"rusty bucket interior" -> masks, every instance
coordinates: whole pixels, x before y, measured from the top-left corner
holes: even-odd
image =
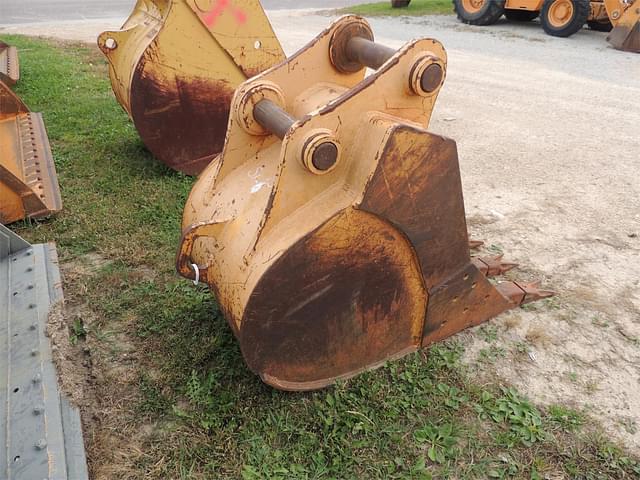
[[[447,55],[442,45],[434,39],[414,40],[397,51],[376,43],[370,25],[360,17],[346,15],[285,62],[242,84],[233,98],[228,134],[222,155],[205,169],[193,188],[184,210],[182,239],[177,258],[177,271],[188,279],[209,284],[239,342],[247,365],[270,385],[283,390],[313,390],[350,377],[483,322],[507,310],[551,294],[532,284],[511,281],[493,282],[488,279],[514,267],[498,258],[474,258],[470,254],[456,142],[427,131],[433,107],[446,75]],[[374,71],[365,78],[367,67]]]
[[[12,87],[18,81],[20,76],[18,56],[16,47],[8,45],[8,44],[0,40],[0,81]]]
[[[46,130],[41,113],[31,112],[18,96],[4,83],[0,81],[0,223],[7,224],[27,218],[39,218],[48,216],[60,210],[62,205],[56,172]]]
[[[146,146],[156,158],[170,167],[190,175],[198,175],[222,149],[227,127],[231,98],[236,87],[247,79],[284,60],[284,53],[258,0],[138,0],[131,15],[119,31],[103,32],[98,39],[98,45],[109,61],[112,87],[119,102],[128,113]]]

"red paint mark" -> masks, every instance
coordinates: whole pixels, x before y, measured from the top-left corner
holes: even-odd
[[[230,9],[232,14],[235,18],[237,23],[241,25],[245,24],[248,18],[246,13],[241,9],[234,6],[230,0],[217,0],[211,10],[203,16],[203,20],[206,26],[210,28],[214,26],[220,16],[228,9]]]

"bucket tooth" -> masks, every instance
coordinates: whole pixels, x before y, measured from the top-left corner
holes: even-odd
[[[502,262],[503,255],[500,255],[492,257],[472,257],[473,264],[481,271],[483,275],[490,277],[504,274],[509,271],[518,266],[516,263]]]
[[[0,223],[7,224],[26,218],[39,218],[47,216],[60,210],[62,206],[55,168],[45,127],[41,114],[30,112],[21,100],[5,85],[0,82]]]
[[[12,87],[19,79],[19,62],[16,47],[8,45],[4,42],[0,41],[0,81]]]
[[[221,152],[225,140],[232,96],[236,87],[247,79],[284,60],[283,50],[258,0],[209,1],[191,0],[138,0],[133,11],[120,30],[103,32],[98,38],[98,45],[109,62],[112,88],[118,101],[130,116],[144,144],[157,159],[171,168],[189,175],[197,175]]]
[[[456,142],[426,130],[446,69],[446,54],[440,42],[430,39],[413,40],[398,51],[374,43],[370,27],[361,17],[347,16],[340,19],[290,59],[241,85],[234,96],[226,143],[218,162],[211,163],[197,179],[184,209],[182,239],[175,264],[180,275],[208,283],[239,342],[246,364],[269,385],[286,390],[311,390],[323,387],[445,338],[518,306],[490,282],[471,260]],[[367,67],[374,71],[365,79]]]
[[[497,285],[498,290],[513,303],[517,305],[522,305],[546,298],[554,296],[554,291],[546,290],[540,288],[540,281],[526,283],[520,282],[510,281],[508,282],[502,282]]]

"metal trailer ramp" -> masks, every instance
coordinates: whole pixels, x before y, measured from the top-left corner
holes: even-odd
[[[71,405],[58,389],[56,370],[52,360],[51,346],[46,335],[47,320],[51,306],[63,300],[63,296],[55,246],[51,243],[31,245],[0,224],[0,385],[0,403],[2,410],[0,417],[0,443],[4,451],[0,453],[0,478],[10,480],[82,480],[88,477],[79,410]]]

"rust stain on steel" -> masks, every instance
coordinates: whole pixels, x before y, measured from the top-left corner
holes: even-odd
[[[360,208],[374,213],[388,219],[408,236],[417,252],[426,284],[429,289],[442,282],[453,271],[460,270],[470,261],[469,248],[462,190],[455,141],[408,126],[400,126],[395,129],[386,146],[377,169],[369,184]]]
[[[518,264],[506,262],[502,262],[503,254],[492,257],[473,257],[472,262],[481,272],[484,275],[490,277],[500,275],[509,271],[518,266]]]
[[[131,97],[131,112],[134,123],[147,148],[160,160],[171,168],[190,175],[195,175],[201,172],[223,148],[229,115],[230,105],[234,90],[228,82],[182,78],[178,73],[172,83],[158,79],[151,68],[146,68],[147,62],[142,61],[139,65],[132,80]]]
[[[444,339],[469,327],[478,325],[495,316],[509,309],[514,308],[520,304],[511,301],[500,293],[475,266],[469,263],[463,270],[456,272],[440,284],[430,290],[430,300],[425,325],[423,340],[423,345],[427,345]]]
[[[310,382],[313,389],[332,383],[333,379],[360,371],[363,366],[381,362],[408,348],[416,349],[420,343],[423,316],[426,305],[426,296],[411,246],[399,231],[375,216],[355,210],[343,211],[291,247],[263,276],[250,297],[241,326],[240,343],[248,365],[257,373],[298,385]],[[276,285],[279,295],[272,295]]]
[[[284,390],[313,390],[372,368],[485,321],[506,310],[548,294],[536,286],[508,282],[495,287],[486,277],[513,267],[497,258],[472,259],[467,231],[456,143],[415,126],[428,123],[435,98],[423,92],[413,96],[406,82],[408,73],[436,64],[446,69],[446,51],[434,40],[417,40],[404,47],[366,80],[358,73],[339,72],[332,63],[342,52],[329,55],[336,32],[361,32],[362,18],[344,16],[287,62],[242,85],[234,97],[226,147],[218,162],[206,168],[194,186],[184,211],[182,240],[177,259],[178,273],[193,280],[196,271],[190,264],[198,264],[200,276],[215,293],[240,344],[247,365],[267,383]],[[306,163],[304,147],[317,138],[331,139],[337,147],[329,154],[336,168],[324,173]],[[271,107],[245,112],[245,105],[257,105],[264,97],[257,93],[269,86],[284,97]],[[243,118],[251,113],[265,131],[253,129]],[[287,118],[287,128],[277,128],[270,117]],[[384,53],[384,49],[368,42],[365,48]],[[334,49],[350,43],[344,39]],[[313,67],[314,75],[303,73]]]
[[[471,326],[476,325],[516,305],[504,297],[493,287],[473,264],[470,256],[461,183],[455,142],[412,127],[398,126],[388,141],[377,169],[368,186],[361,208],[386,218],[407,235],[416,251],[429,295],[429,300],[423,337],[424,345],[440,340]]]

